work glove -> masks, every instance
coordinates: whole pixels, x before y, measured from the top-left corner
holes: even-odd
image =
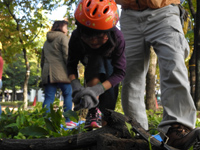
[[[73,110],[77,109],[75,110],[79,109],[84,108],[90,109],[96,107],[98,105],[99,101],[97,98],[97,96],[100,96],[103,92],[104,94],[105,90],[102,84],[100,84],[102,83],[98,84],[92,87],[88,87],[78,92],[75,96],[72,101],[73,101],[75,105],[75,109]]]
[[[93,100],[91,96],[87,95],[84,96],[80,99],[81,100],[77,102],[79,103],[74,102],[74,109],[72,110],[77,111],[84,108],[86,109],[90,109],[93,108],[97,106],[99,102],[96,98],[96,100]]]
[[[71,81],[72,91],[72,97],[76,97],[74,96],[80,91],[84,89],[84,87],[80,84],[80,80],[79,79],[75,79]]]

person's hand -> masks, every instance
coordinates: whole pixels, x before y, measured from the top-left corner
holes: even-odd
[[[71,81],[72,91],[72,97],[76,97],[74,96],[80,91],[84,89],[84,87],[80,84],[80,80],[79,79],[75,79]]]
[[[83,108],[87,108],[89,109],[94,107],[98,105],[99,101],[97,98],[99,96],[105,91],[103,86],[102,84],[98,84],[92,87],[88,87],[82,90],[77,93],[76,94],[72,101],[74,102],[76,109],[80,107]]]
[[[103,85],[101,83],[94,86],[90,87],[87,87],[83,89],[77,93],[76,92],[76,96],[74,96],[74,101],[77,101],[77,99],[81,99],[83,96],[88,95],[92,97],[93,99],[97,99],[97,96],[99,96],[103,93],[105,92]]]
[[[77,111],[84,108],[86,109],[90,109],[96,107],[98,105],[99,101],[96,99],[92,99],[92,97],[87,95],[83,96],[80,100],[76,101],[73,100],[74,104],[74,109],[72,110]]]

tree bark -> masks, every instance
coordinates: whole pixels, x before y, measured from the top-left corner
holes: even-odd
[[[150,51],[150,63],[148,72],[146,78],[146,108],[147,110],[151,109],[155,111],[156,111],[155,95],[155,76],[156,70],[157,58],[156,54],[151,46]]]
[[[190,87],[191,95],[194,101],[195,99],[195,90],[196,76],[195,72],[196,64],[195,66],[196,62],[196,60],[195,56],[196,58],[195,53],[196,53],[194,49],[191,59],[189,61],[189,70],[190,76],[189,77],[190,83]]]
[[[11,101],[13,101],[11,102],[15,101],[16,94],[16,90],[14,86],[12,89]]]
[[[196,55],[197,51],[196,53],[197,50],[194,48],[193,52],[193,53],[190,60],[189,61],[189,69],[190,77],[189,75],[190,80],[190,84],[192,99],[193,97],[194,101],[196,106],[196,93],[195,95],[196,91]],[[187,0],[189,5],[189,7],[192,17],[194,20],[194,30],[193,28],[194,33],[196,32],[196,14],[193,4],[191,0]],[[195,43],[197,43],[195,42],[196,40],[195,35],[194,36],[194,42]],[[195,45],[196,44],[194,44],[194,45],[195,48]]]
[[[196,20],[195,26],[194,39],[195,37],[194,49],[196,49],[196,86],[195,99],[195,103],[197,110],[200,110],[200,19],[198,19],[196,18],[200,18],[200,1],[198,0],[197,1],[197,11],[195,17],[196,17],[195,21]]]
[[[24,109],[26,110],[28,106],[28,101],[27,97],[28,91],[28,83],[30,75],[30,67],[29,62],[27,57],[27,53],[25,48],[23,48],[25,62],[26,68],[26,73],[24,81],[23,94],[24,105]]]

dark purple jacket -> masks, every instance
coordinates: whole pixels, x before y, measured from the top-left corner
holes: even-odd
[[[117,85],[118,83],[122,81],[125,75],[126,62],[125,55],[125,43],[123,35],[121,31],[116,27],[114,27],[114,31],[116,36],[116,42],[117,40],[116,47],[109,58],[111,58],[113,67],[113,72],[111,76],[107,79],[112,85],[113,86]],[[80,36],[77,30],[74,30],[71,36],[69,43],[69,49],[68,62],[67,67],[68,75],[74,74],[78,76],[77,68],[78,62],[84,59],[84,56],[88,54],[90,50],[82,44]],[[99,55],[97,51],[96,49],[97,55]],[[98,51],[102,51],[101,49]]]

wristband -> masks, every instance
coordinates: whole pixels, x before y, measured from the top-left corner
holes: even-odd
[[[102,83],[100,82],[97,84],[101,84],[104,90],[105,92],[106,90]]]

